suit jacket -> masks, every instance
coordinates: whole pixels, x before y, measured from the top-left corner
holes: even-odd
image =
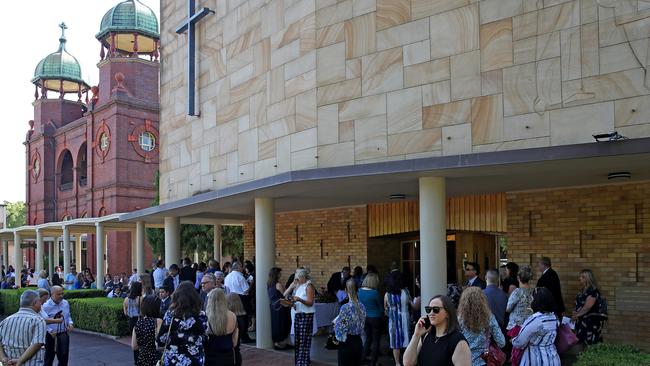
[[[327,288],[329,293],[336,295],[337,291],[340,290],[345,290],[345,281],[351,277],[348,277],[344,282],[341,277],[341,272],[337,272],[332,274],[327,284]]]
[[[555,311],[558,314],[562,313],[566,310],[563,299],[562,294],[560,282],[558,274],[551,267],[537,280],[537,287],[544,287],[548,289],[552,294],[554,298],[556,307]]]
[[[163,283],[163,287],[168,287],[174,290],[175,290],[176,286],[174,284],[174,279],[172,276],[168,276],[164,279]]]
[[[486,288],[486,284],[478,275],[471,286],[476,287],[480,287],[478,288],[484,289]],[[466,283],[469,284],[469,281]]]
[[[484,289],[484,293],[486,296],[491,310],[500,326],[500,327],[505,328],[505,320],[506,308],[508,300],[507,294],[499,287],[495,285],[489,285]]]
[[[165,300],[161,300],[160,304],[160,308],[161,316],[165,316],[164,315],[168,309],[171,303],[171,296],[168,296]]]
[[[190,266],[185,266],[180,269],[179,276],[179,280],[180,282],[185,281],[189,281],[194,285],[196,282],[196,271]]]

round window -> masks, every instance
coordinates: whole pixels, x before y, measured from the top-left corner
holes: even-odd
[[[108,135],[106,134],[108,133],[102,133],[99,140],[100,140],[100,149],[101,151],[105,151],[109,148],[110,140]]]
[[[155,137],[151,132],[145,131],[146,132],[142,132],[139,136],[139,144],[142,149],[143,150],[147,152],[154,150],[156,146],[156,142]]]

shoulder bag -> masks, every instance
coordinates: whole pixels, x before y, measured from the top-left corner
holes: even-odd
[[[486,340],[486,348],[485,352],[480,357],[486,362],[486,366],[500,366],[504,365],[506,358],[506,354],[498,347],[496,343],[492,338],[489,327],[485,332]]]

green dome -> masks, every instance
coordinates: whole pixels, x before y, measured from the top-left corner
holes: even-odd
[[[62,32],[59,48],[56,52],[50,54],[41,60],[37,65],[34,72],[34,76],[31,81],[39,86],[43,86],[48,89],[58,91],[60,90],[60,81],[64,82],[64,92],[78,91],[80,84],[82,87],[87,86],[82,77],[81,67],[77,59],[65,50],[66,38]],[[61,24],[62,30],[66,29],[65,25]]]
[[[129,32],[132,33],[138,33],[155,39],[159,39],[159,30],[157,17],[151,9],[137,0],[125,0],[115,6],[106,13],[102,19],[100,30],[95,37],[100,40],[112,32],[121,33]]]

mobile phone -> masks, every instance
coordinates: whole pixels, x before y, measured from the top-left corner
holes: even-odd
[[[57,319],[61,317],[62,317],[63,313],[64,312],[60,311],[58,312],[54,315],[55,320],[56,319]]]
[[[424,327],[425,329],[429,329],[431,327],[431,323],[429,318],[430,317],[426,316],[422,318],[424,321]]]

